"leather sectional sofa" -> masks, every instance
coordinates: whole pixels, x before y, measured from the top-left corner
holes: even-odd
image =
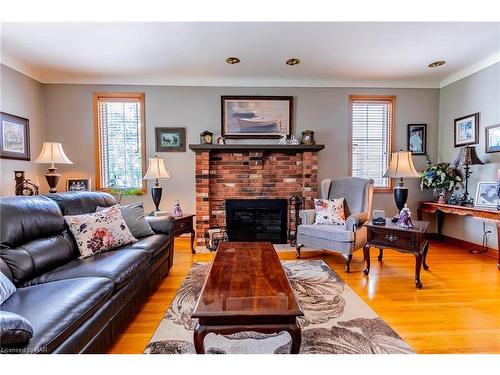
[[[145,217],[156,234],[141,238],[138,242],[79,261],[79,252],[73,237],[66,227],[63,215],[73,215],[94,212],[97,206],[107,207],[117,203],[110,194],[95,192],[68,192],[44,196],[0,198],[0,269],[17,287],[17,292],[1,305],[0,309],[21,315],[31,323],[34,331],[33,337],[25,347],[13,349],[0,348],[5,352],[38,353],[101,353],[106,351],[137,312],[150,293],[156,288],[168,273],[173,261],[171,222],[168,217]]]

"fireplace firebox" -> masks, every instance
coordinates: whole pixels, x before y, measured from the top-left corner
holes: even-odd
[[[268,241],[274,243],[287,243],[287,223],[288,201],[285,199],[228,199],[225,201],[226,211],[226,228],[229,241]]]

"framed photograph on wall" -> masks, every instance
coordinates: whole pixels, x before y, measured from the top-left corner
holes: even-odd
[[[155,127],[155,152],[186,152],[186,129],[181,127]]]
[[[23,160],[30,160],[30,150],[29,127],[29,120],[21,117],[2,112],[0,112],[0,158]]]
[[[485,128],[485,152],[487,153],[491,153],[500,152],[500,124],[495,124],[497,125],[492,125]]]
[[[482,207],[492,208],[496,208],[499,203],[499,199],[498,192],[499,186],[497,182],[478,182],[476,193],[475,206]]]
[[[414,155],[426,155],[426,132],[427,124],[408,124],[407,139],[407,146],[408,150]]]
[[[91,191],[91,178],[67,178],[66,181],[66,190],[74,192]]]
[[[461,147],[467,145],[474,144],[478,144],[479,122],[479,113],[476,113],[469,115],[458,118],[454,120],[454,147]]]
[[[226,138],[246,138],[250,139],[259,138],[280,138],[283,134],[290,135],[292,130],[293,96],[221,96],[221,112],[222,116],[221,131],[222,136]]]

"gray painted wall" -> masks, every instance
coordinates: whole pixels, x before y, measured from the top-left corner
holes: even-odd
[[[500,167],[500,153],[485,153],[485,127],[500,123],[500,62],[496,64],[445,87],[440,90],[439,109],[439,161],[451,161],[455,159],[458,151],[454,146],[454,135],[453,131],[454,119],[471,113],[480,112],[480,120],[479,143],[476,147],[477,154],[486,165],[472,167],[473,172],[469,184],[469,192],[475,197],[477,182],[482,181],[494,182],[497,178],[497,171]],[[482,221],[454,216],[448,216],[445,221],[444,233],[450,236],[481,244],[482,239]],[[493,231],[489,238],[489,247],[497,248],[496,226],[489,222],[487,229]]]
[[[25,170],[27,177],[42,184],[42,193],[47,191],[45,179],[43,176],[46,166],[36,164],[32,162],[39,154],[44,140],[45,130],[44,95],[44,88],[41,83],[4,65],[0,65],[0,107],[2,112],[4,112],[29,119],[31,154],[31,161],[27,161],[4,159],[0,159],[0,173],[1,177],[0,188],[0,196],[11,195],[15,194],[14,170]]]
[[[437,159],[439,89],[373,89],[351,88],[255,88],[199,87],[138,86],[77,85],[62,85],[52,84],[46,85],[45,98],[47,130],[47,140],[62,142],[68,156],[75,164],[68,166],[59,166],[64,177],[95,177],[92,93],[100,91],[132,91],[145,93],[146,121],[146,141],[148,158],[154,155],[154,126],[178,126],[187,127],[187,143],[199,143],[199,135],[204,129],[220,134],[220,95],[294,95],[294,130],[297,134],[306,129],[314,129],[317,143],[325,144],[327,148],[319,153],[319,178],[347,176],[348,172],[348,142],[349,120],[348,95],[353,94],[376,94],[397,96],[396,120],[397,127],[396,136],[397,149],[406,149],[406,131],[408,123],[428,123],[428,150],[432,158]],[[161,209],[171,210],[176,199],[180,199],[185,212],[194,212],[195,203],[194,164],[194,153],[188,149],[185,153],[159,153],[171,170],[171,180],[162,182],[164,193]],[[394,214],[396,210],[391,193],[376,194],[373,208],[386,209],[387,214]],[[409,204],[416,214],[416,201],[430,197],[429,193],[419,191],[419,180],[407,181],[410,191]],[[415,155],[414,160],[417,170],[425,167],[425,157]],[[153,209],[149,195],[143,198],[147,210]]]

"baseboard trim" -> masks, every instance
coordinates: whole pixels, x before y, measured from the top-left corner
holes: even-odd
[[[431,240],[442,241],[454,246],[475,251],[482,251],[482,246],[475,243],[470,242],[449,236],[443,234],[440,239],[437,233],[427,233],[426,237]],[[498,250],[488,247],[487,252],[482,254],[484,255],[496,258],[498,257]]]

